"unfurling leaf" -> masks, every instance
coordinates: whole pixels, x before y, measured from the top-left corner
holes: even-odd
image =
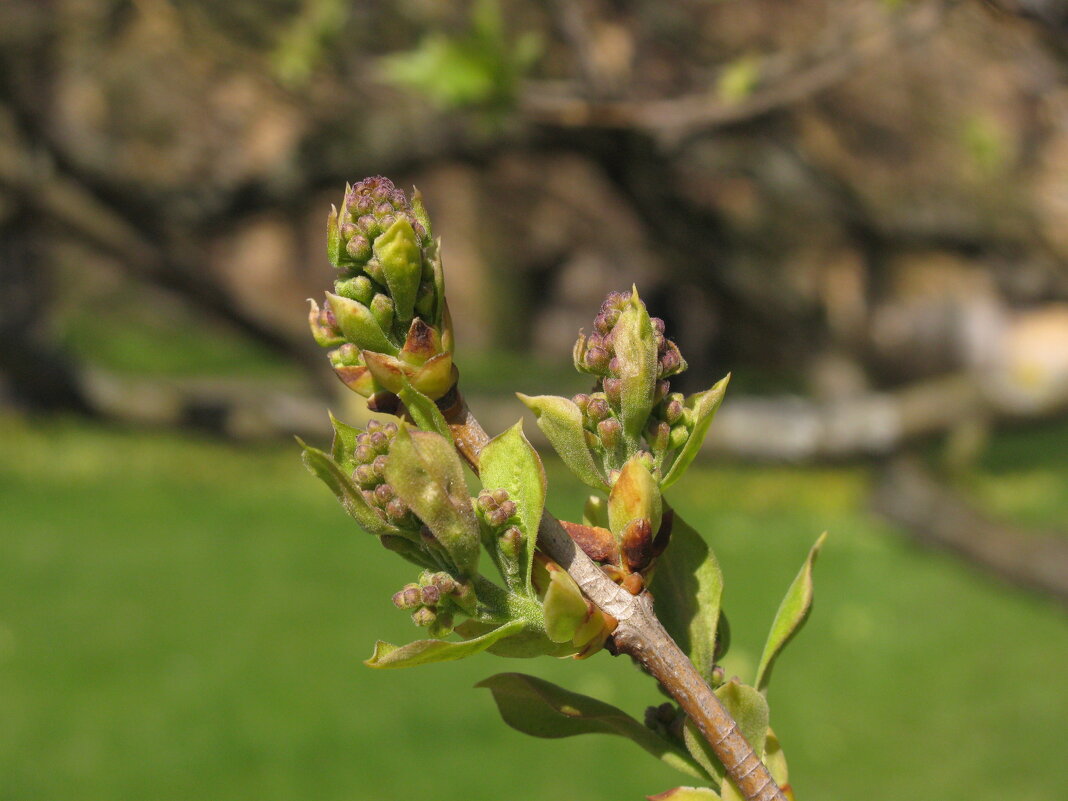
[[[452,445],[437,433],[410,430],[403,424],[392,441],[385,477],[397,494],[427,526],[444,549],[460,575],[467,576],[476,574],[480,548],[479,528],[470,501],[461,463]]]
[[[568,398],[553,396],[536,396],[532,397],[517,393],[518,398],[535,414],[537,424],[569,469],[584,483],[593,488],[607,492],[609,488],[606,478],[596,464],[587,444],[580,408]]]
[[[348,425],[337,419],[331,412],[329,416],[334,432],[331,448],[331,454],[334,460],[343,470],[351,472],[355,465],[352,456],[357,445],[356,438],[361,433],[359,429]]]
[[[714,661],[715,641],[719,618],[723,584],[722,574],[715,555],[700,535],[675,512],[669,546],[658,558],[650,587],[657,615],[671,636],[692,661],[706,681],[710,680]]]
[[[641,455],[635,454],[623,467],[611,490],[608,501],[608,512],[609,528],[617,537],[621,536],[625,527],[633,520],[644,519],[649,521],[652,532],[659,531],[662,514],[662,498],[658,485]]]
[[[421,430],[433,432],[442,436],[451,444],[453,440],[452,434],[447,422],[435,402],[417,390],[413,388],[409,381],[405,380],[403,386],[398,394],[401,400],[413,421]]]
[[[503,489],[516,504],[519,528],[524,535],[520,563],[522,567],[522,583],[525,590],[530,593],[530,575],[538,529],[544,507],[547,489],[547,478],[540,458],[524,435],[521,421],[486,444],[479,455],[480,476],[483,486],[492,490]]]
[[[419,240],[409,220],[402,215],[382,234],[373,242],[373,252],[380,265],[393,302],[397,318],[404,323],[411,319],[422,272],[422,260]]]
[[[754,688],[733,679],[715,690],[717,696],[737,724],[738,728],[757,754],[763,754],[768,727],[769,713],[767,702],[763,695]],[[685,744],[691,755],[717,780],[724,782],[725,770],[707,742],[691,720],[687,719],[683,731]],[[725,792],[727,788],[723,786],[720,792]]]
[[[371,668],[399,668],[441,662],[458,660],[485,650],[496,642],[521,630],[526,625],[524,620],[513,620],[477,638],[460,641],[453,641],[430,639],[413,642],[403,646],[397,646],[381,641],[377,641],[372,657],[364,662]]]
[[[348,476],[331,457],[322,451],[308,446],[298,439],[303,448],[302,459],[307,468],[331,489],[347,513],[352,517],[367,531],[378,536],[403,536],[403,532],[388,523],[373,510]]]
[[[657,376],[657,345],[650,317],[644,305],[638,297],[634,288],[630,297],[613,329],[613,343],[620,382],[620,410],[624,432],[631,443],[638,444],[653,405]]]
[[[523,733],[540,738],[560,738],[593,733],[612,734],[630,739],[648,752],[684,773],[703,779],[703,774],[687,755],[618,708],[587,696],[572,692],[539,678],[519,673],[503,673],[489,677],[475,686],[490,688],[503,720],[510,726]]]
[[[687,398],[685,404],[688,414],[692,414],[692,427],[689,434],[661,483],[663,489],[668,488],[681,477],[700,449],[714,416],[722,401],[730,378],[729,374],[710,389]]]
[[[813,566],[827,535],[825,531],[812,547],[801,569],[789,588],[777,612],[770,631],[756,675],[755,686],[762,691],[766,690],[775,661],[787,643],[800,629],[806,621],[810,611],[813,599]]]

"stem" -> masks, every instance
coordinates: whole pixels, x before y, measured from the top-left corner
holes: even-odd
[[[613,635],[618,652],[630,655],[660,682],[696,725],[744,797],[748,801],[787,801],[785,796],[727,711],[686,655],[673,640],[657,618],[650,594],[632,595],[614,582],[578,547],[553,515],[546,510],[540,523],[537,541],[538,547],[568,572],[589,599],[602,611],[619,621]],[[490,438],[472,414],[458,391],[449,409],[443,410],[452,432],[458,451],[477,474],[479,453]]]

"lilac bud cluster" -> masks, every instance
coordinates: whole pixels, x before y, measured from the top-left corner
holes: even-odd
[[[488,527],[494,530],[500,552],[511,562],[517,559],[521,551],[524,538],[522,531],[515,525],[509,525],[517,513],[517,506],[504,488],[495,490],[482,490],[476,500],[476,508]]]
[[[683,395],[677,392],[668,394],[654,408],[645,430],[645,437],[654,454],[678,449],[686,441],[693,426],[693,412],[686,408]]]
[[[425,246],[430,242],[429,233],[410,203],[403,190],[397,188],[388,178],[378,176],[361,180],[347,189],[338,220],[338,231],[345,252],[351,261],[351,266],[358,269],[366,266],[371,259],[374,240],[393,225],[401,217],[407,218],[421,243]]]
[[[466,606],[472,592],[469,586],[461,583],[445,572],[434,572],[424,571],[417,583],[409,583],[392,596],[392,602],[400,610],[412,610],[412,620],[417,626],[432,627],[440,634],[446,633],[452,629],[455,608]]]
[[[622,426],[606,392],[596,392],[589,394],[581,393],[571,399],[580,408],[587,443],[591,448],[601,447],[609,451],[613,451],[622,440]]]
[[[385,480],[385,472],[390,444],[397,431],[396,422],[382,423],[376,420],[370,420],[365,431],[356,436],[352,458],[354,466],[352,477],[367,502],[384,520],[402,529],[417,530],[421,524],[405,503]]]
[[[673,703],[666,702],[657,706],[650,706],[645,709],[644,722],[646,727],[670,739],[678,741],[682,741],[682,730],[686,717]]]

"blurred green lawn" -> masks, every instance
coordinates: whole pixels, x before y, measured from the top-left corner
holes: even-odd
[[[492,672],[521,669],[603,698],[638,715],[660,696],[629,664],[602,653],[590,661],[510,661],[489,656],[406,671],[372,671],[361,664],[376,637],[402,642],[418,633],[388,598],[413,572],[350,523],[323,487],[302,471],[295,446],[245,448],[168,434],[104,429],[68,422],[34,425],[0,420],[0,798],[95,801],[122,799],[505,799],[635,799],[687,781],[625,741],[601,736],[552,741],[527,739],[500,723],[488,693],[471,685]],[[672,498],[681,513],[704,530],[723,563],[734,642],[727,669],[750,679],[767,624],[812,540],[825,528],[832,535],[817,567],[817,603],[810,625],[781,660],[771,690],[773,723],[786,747],[799,799],[920,799],[1026,801],[1062,797],[1068,784],[1068,620],[1061,607],[973,572],[950,557],[917,549],[866,514],[864,469],[696,468]],[[1025,514],[1020,498],[1041,511],[1032,522],[1063,523],[1068,504],[1067,431],[1013,435],[998,442],[976,483],[1003,512]],[[557,512],[573,516],[582,492],[550,464]]]

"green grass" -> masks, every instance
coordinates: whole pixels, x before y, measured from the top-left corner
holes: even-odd
[[[0,800],[272,799],[513,799],[529,801],[636,799],[686,781],[622,740],[598,736],[548,742],[525,738],[500,723],[488,693],[470,685],[494,671],[523,669],[617,704],[636,714],[661,698],[632,667],[603,653],[587,663],[547,660],[517,663],[488,656],[408,671],[372,671],[361,664],[376,637],[402,642],[417,632],[388,599],[412,572],[348,522],[325,489],[302,471],[294,447],[239,448],[175,435],[100,429],[67,422],[35,426],[0,421]],[[915,549],[865,513],[866,475],[859,469],[700,468],[681,484],[672,501],[710,538],[724,566],[733,637],[728,669],[750,678],[770,618],[811,542],[825,528],[832,534],[817,567],[817,603],[810,625],[780,660],[771,691],[773,724],[785,743],[799,799],[1027,801],[1060,797],[1068,783],[1068,686],[1068,627],[1063,609],[974,572],[951,557]],[[1034,456],[1012,438],[996,448],[982,481],[1015,482],[1014,463]],[[1068,463],[1052,457],[1032,468],[1048,471],[1049,511],[1065,509]],[[582,493],[550,464],[558,512],[574,513]],[[1046,453],[1063,453],[1067,438],[1064,430],[1045,437]]]

